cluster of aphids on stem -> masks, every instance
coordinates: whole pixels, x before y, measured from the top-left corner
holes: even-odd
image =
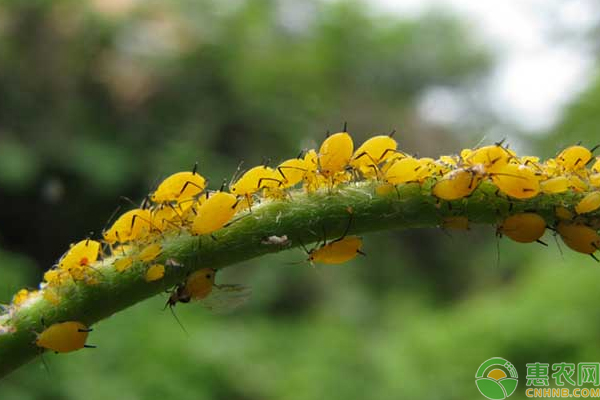
[[[442,156],[438,159],[414,157],[398,150],[398,145],[392,134],[372,137],[355,150],[353,140],[344,127],[344,131],[329,135],[317,150],[305,150],[298,157],[286,160],[274,167],[260,165],[236,174],[226,189],[225,182],[219,191],[206,190],[207,180],[196,170],[175,173],[166,178],[144,201],[140,207],[125,212],[104,232],[101,240],[85,239],[73,245],[60,259],[56,266],[45,273],[43,283],[38,291],[21,290],[14,297],[8,313],[40,298],[58,306],[61,301],[61,289],[68,284],[96,285],[102,281],[101,268],[112,268],[118,272],[126,271],[134,265],[144,265],[144,278],[150,284],[163,278],[166,269],[179,266],[175,260],[168,260],[163,264],[154,261],[162,254],[161,238],[168,233],[179,232],[209,236],[245,215],[251,214],[253,205],[274,201],[293,201],[292,190],[301,190],[310,193],[321,191],[335,197],[338,189],[364,181],[375,182],[377,194],[389,194],[402,185],[429,182],[430,191],[440,202],[458,200],[469,197],[484,180],[497,186],[497,193],[514,201],[529,199],[542,194],[581,193],[581,200],[573,207],[557,207],[555,225],[547,226],[546,220],[534,212],[512,214],[498,224],[497,233],[522,243],[539,242],[546,229],[553,229],[570,249],[593,256],[600,247],[600,236],[582,215],[595,211],[600,207],[600,159],[594,159],[593,151],[579,145],[568,147],[555,157],[542,162],[536,157],[527,156],[521,157],[501,143],[461,151],[460,155]],[[307,253],[310,263],[338,264],[345,262],[361,254],[362,239],[344,234],[339,238],[319,244]],[[204,299],[220,287],[214,283],[216,270],[204,268],[190,275],[172,291],[167,305]],[[67,335],[54,323],[38,337],[37,345],[57,351],[71,351],[82,347],[85,340],[71,340],[72,346],[54,346],[39,338],[52,328],[57,338]],[[469,226],[467,216],[453,216],[440,221],[442,226],[458,228]],[[287,244],[287,238],[275,236],[263,240],[263,244]],[[71,324],[61,328],[73,336],[75,325]],[[108,266],[101,264],[100,259],[114,257]],[[87,335],[87,328],[78,326],[77,332]],[[349,206],[349,228],[353,209]]]

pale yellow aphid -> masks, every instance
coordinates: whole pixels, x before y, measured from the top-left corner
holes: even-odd
[[[122,272],[126,270],[131,267],[134,261],[132,257],[128,256],[124,256],[124,257],[117,259],[113,264],[114,267],[117,272]]]
[[[588,213],[597,210],[600,206],[600,192],[596,191],[589,193],[581,199],[575,207],[575,211],[580,214]]]
[[[591,167],[590,170],[595,173],[600,173],[600,157],[596,157],[596,160]]]
[[[362,238],[355,236],[345,236],[345,237],[332,241],[308,252],[308,261],[312,263],[333,264],[340,264],[348,261],[354,258],[359,254],[364,254],[360,249],[362,246]]]
[[[510,153],[505,148],[498,144],[498,145],[485,146],[465,153],[463,159],[465,165],[469,166],[482,165],[487,173],[492,173],[500,171],[503,167],[507,165],[512,157]]]
[[[588,179],[589,185],[595,188],[600,188],[600,173],[593,173],[595,174],[591,174]]]
[[[189,300],[201,300],[207,297],[211,292],[214,286],[216,270],[211,268],[203,268],[191,274],[184,283],[178,284],[166,303],[165,307],[168,306],[173,307],[179,302],[186,303],[191,301]]]
[[[182,202],[188,200],[201,194],[206,186],[206,179],[196,172],[197,165],[195,165],[194,170],[190,172],[188,171],[176,173],[168,177],[162,182],[151,196],[151,200],[156,203]]]
[[[137,256],[137,259],[143,262],[147,262],[151,261],[155,259],[160,255],[162,251],[162,247],[161,245],[157,243],[153,243],[144,247],[139,253]]]
[[[289,188],[294,186],[301,182],[302,182],[310,168],[310,165],[307,165],[307,161],[303,158],[292,158],[284,161],[277,166],[275,170],[279,173],[280,177],[279,178],[282,182],[281,188]]]
[[[74,280],[83,280],[90,265],[97,261],[99,256],[101,244],[95,240],[86,239],[74,244],[61,258],[58,265],[59,269],[68,272]]]
[[[497,228],[497,233],[505,235],[513,240],[517,242],[524,243],[538,242],[545,245],[547,245],[540,240],[546,230],[546,221],[540,216],[538,214],[526,212],[512,215],[506,218]]]
[[[568,177],[561,175],[562,176],[557,176],[540,182],[540,188],[541,192],[546,193],[554,194],[566,192],[571,186],[571,182]]]
[[[207,199],[196,209],[196,215],[191,228],[191,234],[198,235],[210,234],[224,227],[233,217],[236,213],[236,207],[238,203],[237,197],[227,192],[219,191],[209,195]]]
[[[519,199],[527,199],[536,196],[540,191],[540,186],[539,177],[532,168],[524,165],[512,164],[507,164],[498,169],[491,176],[492,181],[501,191],[509,196]]]
[[[57,323],[52,325],[44,330],[42,333],[38,334],[35,344],[39,347],[45,348],[56,352],[57,353],[63,353],[75,351],[85,347],[94,347],[85,344],[89,332],[92,330],[80,322],[72,321],[67,322]]]
[[[345,171],[353,154],[354,147],[352,139],[347,132],[339,132],[327,137],[320,147],[318,154],[318,165],[320,174],[321,174],[327,178],[332,178],[336,173]]]
[[[575,171],[579,169],[584,168],[587,163],[591,160],[592,156],[592,152],[588,149],[584,147],[579,145],[575,145],[567,148],[560,152],[556,158],[556,162],[568,171]]]
[[[163,278],[165,274],[165,266],[161,264],[155,264],[151,266],[150,266],[146,272],[145,276],[145,280],[148,282],[159,280]]]

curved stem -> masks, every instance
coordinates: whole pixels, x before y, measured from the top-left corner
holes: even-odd
[[[148,264],[138,262],[125,272],[118,272],[111,266],[119,257],[106,258],[93,266],[100,272],[100,283],[91,285],[81,282],[66,284],[59,304],[55,305],[40,296],[5,314],[0,317],[0,378],[40,354],[40,349],[34,344],[35,332],[43,331],[42,320],[47,325],[62,321],[75,320],[90,325],[145,299],[165,291],[183,280],[189,272],[205,267],[222,268],[268,253],[275,252],[322,240],[321,233],[326,226],[329,238],[339,236],[346,230],[350,214],[353,219],[348,233],[357,234],[378,230],[441,226],[445,217],[464,216],[474,223],[494,224],[511,214],[526,211],[534,211],[546,219],[551,227],[555,222],[555,207],[561,205],[573,206],[583,194],[571,192],[555,195],[541,194],[530,200],[512,200],[496,193],[496,187],[486,181],[468,198],[450,202],[440,201],[431,195],[431,181],[422,185],[410,184],[393,187],[378,186],[374,183],[355,183],[339,189],[308,194],[298,191],[291,193],[291,200],[266,202],[254,207],[252,212],[238,215],[231,225],[216,232],[213,237],[198,237],[176,232],[159,239],[163,247],[162,253],[156,261],[167,265],[164,278],[154,282],[145,282],[144,275]],[[262,242],[271,235],[287,236],[292,243],[287,247]],[[598,225],[598,213],[592,213],[585,218],[593,227]],[[177,263],[165,263],[170,259]]]

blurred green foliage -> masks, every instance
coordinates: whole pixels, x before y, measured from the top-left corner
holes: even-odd
[[[121,195],[139,201],[162,176],[191,167],[196,160],[214,188],[230,176],[242,158],[248,167],[268,157],[276,161],[318,144],[327,130],[336,131],[346,120],[357,142],[374,133],[397,129],[402,149],[428,156],[474,144],[480,132],[463,132],[460,144],[447,127],[432,126],[421,120],[417,110],[421,96],[429,87],[463,87],[481,78],[492,63],[489,53],[456,18],[430,12],[412,20],[383,15],[362,2],[216,1],[57,0],[24,2],[13,0],[0,3],[0,301],[6,302],[19,287],[37,285],[42,274],[72,242],[102,228],[119,201]],[[499,261],[492,227],[457,233],[426,230],[368,235],[365,246],[368,257],[337,268],[313,269],[287,263],[304,259],[300,251],[273,255],[223,271],[218,281],[252,284],[255,294],[250,304],[231,316],[212,316],[194,304],[176,308],[190,335],[186,337],[168,312],[160,312],[166,298],[150,300],[98,324],[88,340],[100,348],[65,356],[45,355],[49,373],[38,360],[0,382],[0,399],[103,399],[117,395],[124,399],[184,398],[249,399],[480,398],[472,378],[482,361],[502,355],[514,363],[597,360],[600,354],[596,338],[600,332],[594,305],[597,270],[588,269],[589,259],[569,253],[562,262],[556,250],[501,241]],[[563,127],[581,140],[591,140],[598,88],[595,84],[568,113]]]

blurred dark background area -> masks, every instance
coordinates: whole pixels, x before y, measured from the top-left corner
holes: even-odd
[[[580,141],[590,146],[597,144],[600,115],[600,82],[595,71],[550,126],[531,131],[494,110],[481,91],[492,78],[500,53],[457,14],[436,6],[411,16],[387,12],[366,2],[290,1],[188,1],[85,0],[24,1],[4,0],[0,5],[0,302],[7,302],[20,287],[36,287],[43,274],[72,243],[90,234],[98,236],[124,195],[138,202],[166,175],[193,167],[195,161],[214,189],[231,176],[241,159],[249,167],[269,158],[276,162],[318,145],[328,131],[339,131],[346,120],[356,144],[372,135],[395,130],[401,147],[405,152],[434,157],[506,138],[517,150],[550,157],[562,146]],[[293,250],[224,270],[217,280],[249,284],[255,289],[251,302],[232,315],[215,316],[192,304],[176,309],[190,335],[186,336],[168,313],[161,311],[165,298],[152,299],[98,324],[88,340],[100,348],[67,356],[48,355],[49,374],[37,360],[0,382],[1,399],[107,398],[118,393],[123,399],[182,398],[247,399],[480,398],[472,378],[479,364],[493,356],[507,357],[519,369],[527,362],[577,362],[600,358],[597,279],[600,271],[590,258],[561,251],[549,236],[550,247],[519,245],[495,238],[493,227],[475,227],[465,232],[446,232],[436,229],[377,233],[364,238],[367,257],[333,269],[287,265],[305,256]],[[583,46],[596,72],[597,26],[575,32],[551,32],[569,40],[565,46]]]

